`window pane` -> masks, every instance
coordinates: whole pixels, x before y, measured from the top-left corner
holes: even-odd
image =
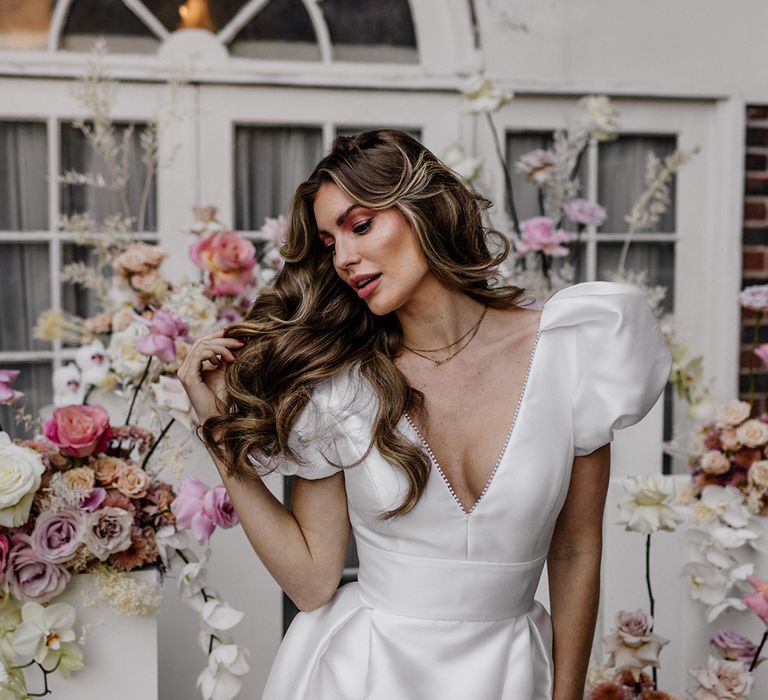
[[[20,370],[20,374],[11,386],[25,394],[12,406],[0,405],[0,424],[3,430],[13,437],[28,439],[33,437],[37,432],[35,428],[27,429],[22,425],[17,425],[13,417],[16,410],[22,407],[26,413],[38,418],[39,409],[52,403],[52,371],[50,363],[7,363],[0,361],[0,369]]]
[[[387,62],[415,63],[419,61],[414,27],[408,0],[390,0],[385,3],[378,0],[318,0],[324,14],[333,46],[334,59],[341,61]]]
[[[92,316],[102,311],[94,292],[80,285],[69,282],[63,282],[61,291],[62,307],[65,311],[84,317]],[[96,257],[91,247],[68,242],[63,242],[62,247],[62,266],[76,262],[83,262],[94,272],[99,273],[96,264]],[[112,271],[107,269],[106,274],[107,278],[112,278]]]
[[[254,58],[315,61],[320,60],[321,56],[312,22],[301,0],[270,0],[238,34],[233,41],[230,48],[232,54]]]
[[[674,308],[674,278],[675,246],[674,242],[640,242],[634,240],[630,245],[625,265],[625,269],[633,271],[648,271],[647,283],[653,285],[664,285],[667,289],[667,295],[661,305],[667,312],[672,312]],[[619,242],[598,243],[598,279],[607,279],[608,273],[617,268],[623,243]]]
[[[5,309],[0,317],[0,351],[50,350],[50,343],[32,339],[32,331],[40,314],[51,306],[51,297],[48,247],[48,243],[1,243],[0,248],[0,293]]]
[[[128,179],[125,191],[125,195],[128,211],[125,210],[120,192],[86,186],[62,184],[61,189],[61,213],[69,215],[88,212],[98,223],[103,222],[106,217],[116,214],[125,214],[137,218],[139,214],[146,177],[146,167],[142,162],[142,151],[140,143],[140,133],[144,125],[136,124],[130,140],[127,173]],[[109,183],[114,179],[101,156],[94,151],[81,131],[69,124],[61,124],[61,167],[64,172],[72,170],[83,173],[102,175]],[[156,208],[156,178],[153,177],[149,186],[145,219],[144,231],[155,231],[157,223]],[[121,141],[123,133],[128,126],[123,124],[117,126],[118,135],[117,140]],[[134,230],[138,230],[138,222],[134,222]]]
[[[48,230],[47,140],[45,124],[30,122],[8,122],[0,121],[0,230],[11,231]]]
[[[185,4],[193,14],[194,23],[198,26],[204,25],[210,22],[214,31],[219,31],[226,25],[245,4],[247,0],[185,0],[143,0],[144,4],[151,10],[162,24],[170,31],[174,31],[180,27],[181,21],[179,7]]]
[[[598,186],[598,201],[607,209],[608,217],[601,228],[601,232],[623,233],[629,229],[625,219],[637,199],[646,190],[645,175],[648,152],[653,151],[660,159],[673,152],[676,147],[676,136],[640,135],[621,135],[616,141],[599,143],[598,152],[599,169]],[[672,204],[661,218],[655,230],[659,232],[674,232],[676,227],[675,182],[674,177],[670,184],[670,196]]]
[[[60,45],[63,50],[88,52],[98,37],[106,37],[107,47],[110,52],[121,53],[155,53],[160,46],[160,42],[147,26],[124,4],[123,0],[75,0],[70,7],[62,35]]]
[[[518,216],[521,221],[537,216],[543,216],[543,202],[539,198],[539,188],[524,174],[517,171],[516,164],[523,155],[538,149],[545,150],[550,149],[553,143],[552,132],[523,131],[525,132],[506,132],[506,157],[512,181],[513,195]],[[581,192],[580,196],[584,196],[587,179],[587,160],[583,156],[579,165],[578,175],[581,185]],[[565,218],[562,224],[564,229],[575,231],[575,226]],[[512,210],[507,202],[507,212]]]
[[[47,46],[48,32],[52,15],[54,0],[3,0],[0,4],[0,49],[42,49]]]
[[[320,128],[236,126],[235,177],[235,225],[238,230],[255,230],[261,228],[265,218],[286,214],[296,188],[310,173],[322,156],[322,133]]]

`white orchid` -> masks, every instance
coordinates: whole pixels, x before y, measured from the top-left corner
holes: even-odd
[[[732,585],[733,581],[726,571],[701,562],[689,562],[682,567],[682,574],[687,577],[690,587],[691,597],[709,606],[720,604],[726,597]]]
[[[234,644],[220,644],[213,649],[209,656],[208,665],[198,677],[197,685],[200,690],[204,700],[232,700],[239,692],[242,684],[237,676],[247,673],[250,669],[244,649]]]
[[[69,363],[53,371],[53,404],[57,407],[82,403],[85,395],[85,388],[80,371],[74,363]]]
[[[242,620],[244,613],[233,608],[225,602],[213,599],[204,603],[201,614],[202,620],[207,625],[216,630],[226,630],[230,629],[236,625]]]
[[[465,81],[461,89],[465,99],[464,105],[465,111],[472,113],[493,113],[513,98],[513,92],[506,90],[502,90],[496,87],[492,80],[480,74],[475,74]]]
[[[81,372],[82,383],[86,386],[91,385],[99,387],[106,377],[110,367],[110,361],[105,347],[100,339],[96,339],[87,345],[80,347],[77,351],[75,357],[75,361]]]
[[[468,157],[461,145],[455,144],[446,149],[441,158],[445,165],[454,171],[465,183],[469,183],[478,176],[482,165],[482,159]]]
[[[54,603],[45,607],[35,602],[28,602],[21,609],[22,621],[12,635],[12,644],[16,655],[23,659],[33,659],[47,670],[53,669],[66,656],[67,662],[63,669],[65,676],[69,671],[84,667],[82,653],[75,641],[76,636],[73,627],[75,623],[75,608],[67,603]]]
[[[187,430],[191,431],[193,427],[200,423],[179,378],[175,376],[160,375],[157,382],[150,385],[152,395],[157,405],[161,408],[166,408],[169,415],[185,426]]]
[[[619,504],[620,516],[617,522],[625,525],[626,530],[649,534],[661,530],[674,531],[685,517],[675,503],[674,482],[671,478],[660,475],[634,475],[624,481],[625,497]]]
[[[740,490],[732,486],[706,485],[702,491],[700,502],[702,506],[712,512],[724,523],[733,528],[746,528],[751,520],[751,515],[744,501],[744,496]]]

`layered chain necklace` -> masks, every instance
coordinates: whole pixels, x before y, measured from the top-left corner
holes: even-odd
[[[488,308],[486,305],[478,321],[458,339],[447,345],[436,349],[415,349],[402,343],[403,348],[431,362],[436,366],[446,363],[468,346],[477,333],[480,325],[487,312]],[[444,351],[457,345],[460,346],[452,352],[446,357],[442,359],[436,359],[422,353],[430,353]],[[463,344],[459,345],[464,340]]]

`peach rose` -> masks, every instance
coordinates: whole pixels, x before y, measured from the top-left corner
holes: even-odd
[[[732,400],[720,408],[716,416],[716,424],[718,428],[727,428],[737,426],[749,418],[751,411],[751,406],[747,401]]]
[[[148,474],[135,464],[127,463],[122,466],[117,475],[116,486],[119,492],[130,498],[141,498],[146,496],[150,480]]]
[[[158,270],[154,269],[146,272],[138,273],[130,275],[130,286],[137,291],[147,294],[156,294],[160,293],[165,289],[166,283],[162,277]]]
[[[111,431],[108,412],[100,406],[80,405],[72,405],[55,408],[51,418],[47,420],[44,426],[44,432],[46,437],[59,447],[64,454],[71,457],[85,457],[105,450],[111,437]]]
[[[127,464],[124,460],[114,457],[109,456],[98,459],[91,463],[97,480],[102,485],[107,486],[112,484],[117,480],[120,470],[124,468]]]
[[[112,327],[113,331],[118,332],[122,331],[129,327],[134,321],[134,313],[132,308],[123,308],[115,313],[112,318]]]
[[[115,273],[123,277],[127,277],[133,274],[150,272],[149,271],[158,267],[166,257],[166,253],[156,246],[147,244],[142,242],[136,242],[129,245],[127,249],[114,260],[113,267]]]
[[[252,243],[234,231],[226,230],[199,238],[190,246],[189,253],[194,263],[209,273],[209,284],[214,295],[241,295],[253,280],[251,269],[256,265],[255,248]]]
[[[95,487],[95,474],[93,469],[87,466],[83,466],[67,471],[62,474],[62,478],[65,484],[70,488],[74,490],[80,490],[89,492]]]
[[[748,419],[736,428],[736,438],[744,445],[751,448],[760,447],[768,443],[768,425],[762,421],[757,419]]]
[[[734,451],[739,450],[742,446],[737,437],[735,428],[727,428],[722,431],[720,435],[720,443],[725,450]]]
[[[731,467],[729,459],[723,453],[718,450],[709,450],[701,457],[701,467],[704,472],[708,474],[718,475],[727,473]]]

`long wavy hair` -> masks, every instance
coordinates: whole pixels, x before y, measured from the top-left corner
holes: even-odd
[[[289,214],[285,244],[280,251],[286,263],[272,285],[262,290],[243,319],[229,326],[225,335],[247,342],[226,370],[226,394],[221,415],[209,418],[201,428],[202,440],[226,466],[230,475],[242,478],[256,475],[248,456],[263,465],[276,457],[302,462],[288,443],[294,421],[307,403],[315,386],[355,366],[376,393],[377,410],[367,454],[374,448],[405,473],[409,487],[402,504],[382,515],[385,519],[407,513],[415,506],[426,484],[431,465],[425,452],[395,429],[404,412],[424,417],[423,394],[412,387],[393,361],[401,351],[402,331],[395,312],[377,317],[334,270],[332,257],[320,241],[313,208],[314,198],[323,182],[335,183],[350,200],[373,211],[394,207],[407,219],[430,271],[445,287],[459,291],[485,305],[497,308],[516,306],[524,288],[499,285],[493,273],[509,253],[509,242],[501,233],[483,225],[483,213],[492,203],[463,184],[457,175],[414,138],[399,130],[381,129],[336,138],[331,149],[295,192]]]

